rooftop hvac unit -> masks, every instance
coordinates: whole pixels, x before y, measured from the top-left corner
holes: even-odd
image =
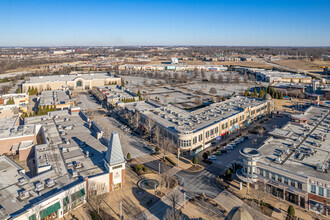
[[[281,163],[282,159],[281,161],[281,157],[277,157],[275,160],[275,163],[279,163],[277,164]]]
[[[44,189],[44,184],[40,182],[38,183],[37,183],[35,187],[36,189],[36,191],[40,191]]]
[[[27,182],[25,178],[21,178],[17,181],[19,181],[19,184],[23,184]]]
[[[76,168],[81,168],[82,167],[82,163],[79,161],[77,161],[75,165]]]
[[[22,199],[23,200],[29,197],[30,196],[29,191],[25,190],[21,192],[20,192],[19,196],[21,200]]]
[[[78,177],[78,171],[77,170],[73,170],[72,173],[72,177]]]
[[[318,163],[316,169],[318,170],[316,171],[325,172],[326,170],[325,165],[321,163]]]

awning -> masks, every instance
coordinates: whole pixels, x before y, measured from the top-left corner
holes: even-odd
[[[66,196],[63,200],[63,206],[64,206],[68,204],[69,204],[69,198],[67,197]]]
[[[36,220],[36,214],[32,214],[34,215],[29,216],[29,220]]]
[[[58,202],[41,211],[40,214],[41,219],[42,219],[48,216],[57,211],[61,208],[60,205],[60,203]]]
[[[71,197],[72,201],[79,199],[79,198],[84,196],[85,194],[85,189],[84,188],[72,194]]]

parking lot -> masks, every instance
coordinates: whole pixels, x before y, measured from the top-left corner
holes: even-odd
[[[88,94],[82,93],[80,93],[76,98],[78,106],[83,110],[92,110],[100,108],[101,106],[97,100],[92,96]]]
[[[255,134],[249,133],[245,135],[248,139],[244,139],[241,143],[236,144],[234,146],[230,144],[236,141],[229,141],[227,145],[231,145],[233,149],[226,149],[227,153],[223,153],[219,155],[213,154],[217,158],[212,160],[212,164],[207,166],[206,169],[215,175],[219,175],[224,174],[227,169],[232,167],[234,163],[241,162],[242,158],[239,151],[246,147],[255,148],[259,148],[268,137],[269,137],[268,132],[276,127],[281,127],[286,124],[289,120],[288,116],[285,115],[277,116],[270,118],[261,125],[265,128],[264,133],[260,134]],[[199,154],[200,157],[205,151],[211,151],[211,149],[207,149]],[[225,147],[223,146],[220,148],[225,149]]]
[[[101,128],[104,132],[104,136],[108,139],[110,138],[112,132],[114,131],[118,131],[123,151],[125,157],[129,152],[131,156],[133,158],[144,156],[144,155],[152,153],[151,147],[134,133],[124,128],[122,123],[112,117],[108,117],[105,111],[104,113],[102,109],[98,111],[88,112],[89,117],[97,123]]]

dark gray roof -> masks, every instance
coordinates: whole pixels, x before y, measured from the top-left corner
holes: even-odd
[[[122,149],[120,141],[118,132],[117,131],[113,131],[111,136],[106,154],[105,159],[109,164],[109,165],[113,165],[125,162],[125,160]]]

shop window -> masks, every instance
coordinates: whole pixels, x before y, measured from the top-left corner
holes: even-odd
[[[312,210],[316,212],[318,212],[322,214],[324,213],[324,205],[321,203],[311,200],[309,200],[310,210]]]
[[[302,183],[300,182],[297,183],[299,189],[302,189]]]
[[[311,193],[316,194],[316,186],[315,185],[311,185]]]
[[[318,195],[320,196],[324,196],[324,188],[322,187],[318,187]]]
[[[275,179],[275,173],[272,173],[272,177],[271,177],[274,181]]]
[[[286,177],[284,177],[284,182],[287,186],[288,184],[288,178]]]

